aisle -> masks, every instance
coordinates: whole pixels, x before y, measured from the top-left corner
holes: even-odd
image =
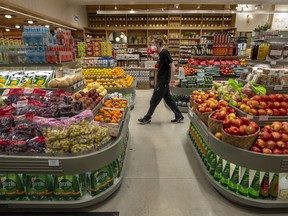
[[[135,109],[132,111],[130,123],[131,141],[130,150],[128,153],[128,162],[124,181],[118,192],[103,203],[86,209],[89,211],[104,212],[119,211],[121,216],[193,216],[236,215],[238,216],[259,215],[266,213],[265,215],[275,215],[276,212],[281,214],[280,210],[258,210],[240,207],[231,203],[219,195],[208,183],[199,169],[197,160],[193,158],[193,154],[190,147],[186,142],[185,138],[189,123],[187,115],[186,114],[184,123],[178,124],[173,124],[169,121],[174,117],[172,112],[166,108],[163,102],[160,103],[153,117],[151,124],[145,125],[138,125],[137,119],[143,116],[147,110],[152,92],[152,90],[138,90]],[[287,215],[287,211],[282,213],[283,215]]]

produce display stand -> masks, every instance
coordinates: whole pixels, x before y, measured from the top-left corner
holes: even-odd
[[[218,139],[209,131],[207,127],[197,116],[192,109],[189,109],[189,113],[188,115],[193,125],[197,130],[200,135],[203,139],[207,146],[217,155],[221,158],[225,160],[240,166],[256,170],[265,172],[284,173],[288,173],[288,159],[286,155],[273,155],[261,154],[246,150],[235,147]],[[194,145],[188,134],[187,136],[188,143],[192,146],[193,151],[198,159],[200,166],[209,182],[218,192],[228,199],[239,204],[262,208],[288,208],[288,201],[286,200],[253,199],[248,197],[242,196],[229,190],[223,186],[218,182],[209,174]]]
[[[43,174],[52,174],[63,175],[67,174],[72,175],[91,171],[99,169],[111,163],[118,158],[124,149],[127,152],[129,141],[129,130],[128,126],[130,118],[130,112],[129,109],[125,117],[124,122],[119,137],[112,142],[112,144],[98,151],[87,153],[72,154],[69,156],[63,154],[63,156],[44,156],[4,155],[0,155],[0,172],[18,173]],[[0,200],[0,208],[50,208],[54,209],[59,208],[72,208],[76,209],[94,205],[104,200],[116,191],[120,186],[122,182],[127,158],[127,153],[124,160],[124,164],[121,175],[110,188],[96,196],[84,195],[80,200],[66,201],[49,201],[45,200],[41,201],[34,200],[30,201],[10,201]]]

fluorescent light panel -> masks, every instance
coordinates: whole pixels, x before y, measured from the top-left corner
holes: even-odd
[[[4,7],[0,6],[0,9],[2,9],[15,13],[25,16],[35,19],[37,19],[41,21],[53,24],[59,26],[72,30],[76,31],[78,29],[74,28],[64,25],[51,21],[37,17],[27,14],[11,9]]]

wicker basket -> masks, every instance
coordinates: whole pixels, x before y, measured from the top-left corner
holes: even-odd
[[[216,112],[213,112],[209,115],[208,120],[208,127],[211,132],[211,133],[215,134],[217,132],[221,132],[222,130],[222,122],[224,121],[220,120],[217,120],[212,118],[212,115]]]
[[[196,112],[197,115],[200,120],[207,126],[208,126],[208,119],[210,115],[212,112],[207,112],[201,113],[196,109],[198,108],[195,108]]]
[[[194,107],[193,106],[195,102],[195,99],[191,96],[190,97],[190,107]]]
[[[258,136],[260,129],[255,133],[247,136],[243,136],[231,135],[225,132],[222,126],[222,141],[239,148],[246,149],[248,149],[247,150],[251,148]]]

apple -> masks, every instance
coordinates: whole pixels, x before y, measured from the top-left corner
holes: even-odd
[[[271,130],[271,125],[266,125],[261,129],[264,131],[268,131],[269,133],[273,132]]]
[[[283,154],[283,151],[282,150],[278,148],[274,148],[272,152],[274,153],[272,154]]]
[[[288,101],[288,94],[283,94],[284,100],[284,101]]]
[[[257,95],[256,95],[251,98],[252,100],[261,101],[261,97]]]
[[[216,134],[215,132],[215,137],[216,137],[221,140],[222,138],[222,133],[218,132]]]
[[[225,119],[222,123],[223,128],[230,128],[231,124],[231,122],[227,119]],[[226,132],[226,131],[225,130],[225,132]]]
[[[287,109],[281,108],[279,110],[281,116],[286,116],[287,114]]]
[[[266,102],[268,102],[270,100],[269,96],[265,95],[262,95],[261,97],[261,101]]]
[[[284,142],[280,140],[276,142],[278,148],[283,149],[286,147],[286,142]]]
[[[225,120],[226,116],[227,116],[227,112],[223,110],[221,111],[220,111],[217,119],[220,120]]]
[[[212,112],[213,110],[209,107],[205,109],[205,112]]]
[[[231,113],[228,115],[228,119],[235,119],[236,118],[236,114],[235,113]]]
[[[278,132],[273,132],[271,133],[272,139],[272,140],[277,141],[281,140],[282,137],[280,133]]]
[[[270,94],[269,97],[271,101],[275,102],[277,100],[277,96],[274,94]]]
[[[237,127],[233,126],[231,126],[228,131],[230,133],[228,134],[235,135],[239,135],[239,129]]]
[[[256,127],[252,127],[254,126],[250,124],[245,128],[245,132],[248,136],[249,135],[256,133],[258,131],[254,128]]]
[[[255,100],[250,100],[252,101],[248,101],[247,104],[248,105],[252,108],[258,108],[259,106],[259,102]]]
[[[259,125],[253,121],[250,121],[249,125],[253,126],[257,132],[259,129]]]
[[[219,103],[223,106],[225,107],[228,106],[228,102],[224,100],[220,100]]]
[[[260,153],[262,152],[261,148],[260,148],[257,146],[253,146],[251,147],[251,151],[252,151]]]
[[[272,139],[272,137],[270,133],[266,131],[261,131],[259,134],[259,138],[263,139],[264,141],[268,141]]]
[[[284,133],[282,133],[281,136],[281,140],[285,142],[288,141],[288,134]]]
[[[273,112],[270,108],[266,108],[266,110],[265,110],[267,114],[267,115],[272,116],[273,116]]]
[[[270,149],[274,149],[277,145],[275,141],[271,140],[270,140],[266,142],[266,147]]]
[[[281,108],[288,109],[288,102],[284,101],[283,100],[280,104]]]
[[[236,113],[236,110],[230,107],[227,107],[227,111],[230,113]]]
[[[268,148],[263,148],[262,151],[263,153],[268,154],[272,154],[272,150]]]
[[[273,111],[274,116],[280,116],[280,111],[278,109],[274,108]]]
[[[224,128],[224,132],[228,134],[229,134],[229,128]]]
[[[288,154],[288,149],[284,149],[283,152],[283,154]]]
[[[244,105],[244,107],[242,107],[242,111],[244,111],[246,113],[250,113],[250,107],[248,105]]]
[[[239,118],[235,118],[237,119],[231,119],[230,122],[231,120],[231,125],[237,127],[238,128],[243,124],[241,119]]]
[[[250,124],[251,120],[249,118],[245,117],[240,117],[241,121],[242,119],[243,124],[248,126]]]
[[[207,112],[206,111],[205,107],[198,107],[198,111],[201,113]]]
[[[258,139],[260,138],[257,139],[255,144],[260,147],[263,148],[267,147],[266,146],[266,142],[262,139]]]
[[[217,106],[217,104],[212,102],[209,107],[213,110],[215,110]]]
[[[244,125],[241,125],[239,128],[239,134],[241,135],[245,135],[245,128],[248,126]]]
[[[284,100],[284,96],[282,94],[278,94],[276,95],[276,99],[278,102],[282,102]]]
[[[252,110],[251,108],[249,114],[251,114],[255,116],[259,115],[258,114],[258,111],[256,109],[252,108]]]
[[[228,108],[227,110],[228,107],[222,107],[218,110],[221,111],[223,111],[228,112]]]
[[[274,108],[280,108],[281,105],[280,102],[276,101],[274,103]]]
[[[244,98],[242,101],[242,103],[247,104],[247,103],[249,100],[249,98]]]
[[[283,124],[282,127],[284,133],[288,134],[288,124]]]
[[[283,127],[282,128],[282,123],[280,122],[273,122],[270,127],[271,129],[271,131],[278,132],[280,132],[281,131]]]
[[[266,102],[261,101],[259,104],[259,107],[257,108],[262,109],[266,109],[267,107],[267,106]]]
[[[267,104],[267,108],[272,109],[274,108],[274,103],[270,101],[268,101]]]
[[[258,109],[258,114],[261,115],[267,115],[266,111],[263,109]]]

